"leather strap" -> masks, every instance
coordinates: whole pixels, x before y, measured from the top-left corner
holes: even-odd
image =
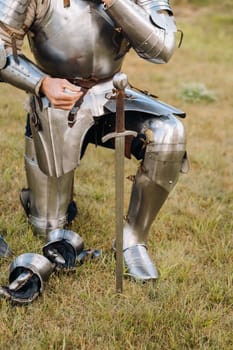
[[[112,76],[109,77],[101,79],[94,77],[86,78],[82,78],[66,79],[68,80],[73,84],[81,87],[85,89],[89,89],[96,85],[100,83],[103,83],[108,81],[112,79]]]
[[[83,103],[84,97],[86,94],[88,90],[89,89],[81,88],[81,90],[83,93],[83,94],[76,102],[70,111],[68,117],[68,126],[71,127],[75,124],[76,120],[77,113],[82,103]]]
[[[16,63],[19,63],[18,57],[17,50],[16,40],[21,40],[23,39],[23,35],[18,34],[12,30],[1,21],[0,22],[0,28],[6,32],[10,37],[11,38],[12,50],[13,56]]]

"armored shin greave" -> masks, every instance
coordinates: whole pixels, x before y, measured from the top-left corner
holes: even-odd
[[[36,159],[33,141],[31,137],[26,137],[25,167],[28,185],[28,189],[21,192],[21,201],[27,214],[30,223],[35,233],[46,237],[48,232],[54,229],[64,227],[68,222],[72,220],[71,208],[72,204],[73,188],[73,182],[74,172],[72,171],[58,178],[54,177],[49,177],[40,171]],[[74,208],[74,217],[76,213]]]
[[[155,279],[158,277],[158,273],[154,267],[147,253],[146,243],[150,227],[152,223],[177,181],[179,174],[182,170],[182,166],[185,154],[185,134],[183,124],[172,115],[158,118],[154,118],[144,125],[145,132],[148,136],[147,145],[145,155],[140,168],[137,173],[133,184],[127,218],[124,229],[124,256],[129,275],[139,280]]]

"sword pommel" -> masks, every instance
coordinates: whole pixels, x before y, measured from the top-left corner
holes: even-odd
[[[113,78],[113,84],[116,89],[120,90],[124,90],[128,84],[128,79],[126,74],[121,72],[119,72],[115,74]]]

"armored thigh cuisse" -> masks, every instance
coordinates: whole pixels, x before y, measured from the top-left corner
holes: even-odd
[[[45,175],[39,168],[36,159],[33,140],[31,137],[26,137],[25,166],[28,185],[28,189],[21,191],[21,201],[27,214],[29,221],[31,224],[35,233],[44,236],[53,229],[64,227],[67,223],[73,219],[76,214],[76,208],[74,202],[72,202],[73,182],[74,172],[72,171],[58,178]]]
[[[144,158],[142,164],[137,173],[133,185],[127,219],[124,230],[124,249],[137,245],[144,245],[147,239],[149,229],[153,221],[167,197],[169,193],[175,185],[178,179],[179,174],[182,170],[185,157],[185,150],[186,144],[185,133],[183,125],[177,118],[171,115],[148,119],[144,123],[142,132],[146,134],[147,140],[147,144]]]

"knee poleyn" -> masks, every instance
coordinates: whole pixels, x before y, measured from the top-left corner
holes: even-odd
[[[142,170],[148,178],[149,178],[154,182],[159,185],[167,191],[170,192],[177,182],[180,172],[187,172],[187,164],[184,163],[187,161],[186,148],[186,138],[184,126],[178,119],[173,116],[164,116],[153,121],[149,128],[144,131],[147,136],[147,145],[145,155],[142,166]]]

